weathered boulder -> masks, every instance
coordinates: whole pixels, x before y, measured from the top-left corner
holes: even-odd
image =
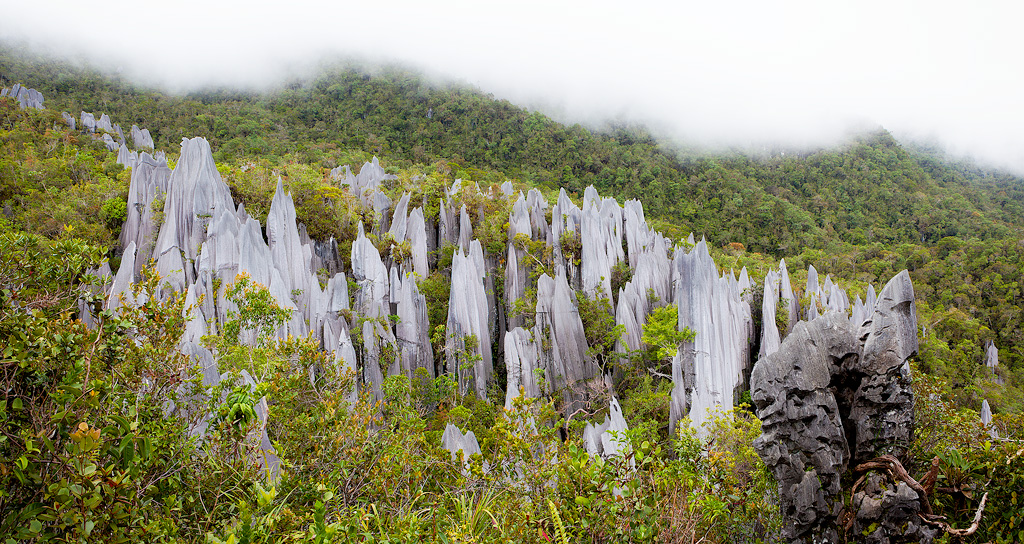
[[[871,317],[859,324],[840,311],[831,310],[811,321],[798,323],[777,351],[758,360],[751,375],[751,391],[763,429],[754,446],[777,478],[786,524],[783,537],[792,542],[833,542],[839,537],[837,522],[842,506],[839,483],[847,468],[889,453],[897,458],[907,453],[913,438],[913,403],[909,359],[917,350],[917,327],[913,287],[905,270],[890,280],[874,302]],[[880,480],[854,496],[854,529],[871,527],[869,542],[888,542],[889,537],[915,541],[930,541],[935,532],[921,526],[916,513],[922,506],[897,483],[885,484]],[[832,286],[825,302],[844,299]]]
[[[925,543],[932,542],[940,532],[940,529],[925,524],[917,514],[922,510],[918,494],[903,481],[895,481],[886,475],[875,472],[868,475],[864,483],[852,497],[851,505],[854,515],[848,535],[857,535],[856,541],[868,544],[888,544],[892,542],[912,542]]]
[[[833,369],[842,366],[847,359],[859,357],[860,347],[848,319],[837,313],[829,313],[814,321],[798,323],[779,350],[758,361],[751,375],[751,394],[762,423],[762,434],[755,442],[755,447],[778,481],[782,511],[785,521],[783,537],[792,542],[838,542],[836,521],[841,509],[841,478],[849,458],[849,449],[835,396],[829,389]]]

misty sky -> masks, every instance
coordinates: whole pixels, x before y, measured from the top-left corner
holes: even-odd
[[[502,98],[547,112],[561,120],[595,122],[613,118],[642,121],[689,142],[745,146],[773,142],[790,145],[828,143],[853,127],[883,126],[899,134],[939,140],[953,151],[1024,173],[1024,47],[1019,29],[1024,11],[1019,2],[784,1],[626,2],[521,1],[510,3],[439,1],[285,2],[190,0],[163,2],[0,0],[0,38],[46,45],[52,53],[87,56],[147,82],[183,89],[206,84],[266,84],[298,71],[327,54],[339,53],[383,61],[400,61],[442,77],[467,82]]]

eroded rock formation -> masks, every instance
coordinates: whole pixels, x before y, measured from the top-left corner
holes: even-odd
[[[884,454],[905,455],[913,438],[913,402],[908,359],[917,351],[916,320],[913,288],[906,270],[891,279],[880,294],[870,317],[858,326],[843,312],[832,310],[811,321],[798,323],[776,351],[757,361],[751,377],[751,393],[762,422],[762,435],[754,445],[777,478],[785,521],[784,537],[792,542],[833,542],[839,540],[839,516],[843,508],[840,481],[848,467]],[[898,488],[893,494],[863,499],[864,504],[899,504],[917,517],[912,503],[902,499]],[[900,538],[929,538],[917,525],[904,523]],[[833,288],[827,298],[844,299]],[[897,526],[887,523],[885,531],[895,531]]]

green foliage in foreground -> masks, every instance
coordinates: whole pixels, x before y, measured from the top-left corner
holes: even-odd
[[[52,243],[40,240],[27,251],[21,234],[0,233],[0,252],[13,270],[32,271],[60,255],[79,265],[48,276],[33,298],[14,300],[8,288],[0,301],[0,332],[5,340],[0,391],[0,537],[28,541],[276,542],[285,539],[301,542],[547,542],[555,538],[601,542],[675,541],[705,535],[720,542],[763,538],[778,524],[772,479],[749,446],[761,425],[744,411],[720,418],[700,437],[691,432],[665,440],[650,441],[626,434],[632,453],[606,461],[588,457],[577,434],[563,443],[556,436],[563,424],[549,401],[520,401],[511,413],[482,400],[458,397],[452,384],[427,387],[400,376],[387,379],[383,405],[366,398],[350,404],[351,377],[334,369],[308,338],[254,343],[260,357],[223,357],[221,371],[261,370],[272,416],[267,429],[284,463],[281,479],[268,483],[253,455],[253,431],[259,420],[238,406],[253,406],[252,393],[227,383],[205,392],[210,401],[193,404],[204,393],[192,362],[176,351],[188,309],[180,295],[159,299],[160,280],[150,274],[138,286],[141,305],[98,311],[99,327],[90,331],[70,312],[85,265],[96,263],[94,250],[80,242]],[[210,343],[230,353],[239,329],[271,334],[280,316],[261,288],[242,279],[231,287],[240,309],[223,336],[209,337]],[[483,471],[483,459],[455,459],[439,447],[441,430],[449,422],[476,426],[490,471]],[[188,430],[209,412],[214,414],[203,442],[189,438]],[[32,309],[43,293],[62,294],[44,309]],[[31,274],[5,278],[5,286],[20,287]],[[308,366],[320,368],[317,381],[310,382]]]

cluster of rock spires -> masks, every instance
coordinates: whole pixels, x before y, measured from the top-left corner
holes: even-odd
[[[266,288],[293,317],[277,331],[278,336],[313,335],[334,364],[357,374],[358,388],[380,399],[384,376],[447,373],[456,377],[461,391],[486,397],[498,365],[505,365],[505,407],[512,410],[515,398],[561,393],[569,408],[585,399],[587,385],[614,382],[590,355],[576,297],[615,295],[615,322],[625,330],[615,349],[620,353],[640,349],[643,325],[656,305],[676,304],[678,330],[693,329],[695,339],[680,347],[672,361],[671,426],[687,416],[698,429],[716,407],[731,406],[744,380],[757,339],[751,309],[754,286],[746,271],[719,273],[704,240],[677,245],[647,225],[641,203],[632,199],[621,206],[589,186],[579,207],[562,190],[552,207],[537,189],[516,195],[511,183],[502,184],[501,193],[514,201],[509,219],[507,252],[490,256],[473,234],[472,210],[456,205],[462,191],[481,191],[457,181],[447,190],[435,219],[405,193],[396,203],[380,190],[389,177],[375,158],[354,175],[346,165],[331,175],[377,214],[375,225],[360,225],[350,253],[351,272],[344,271],[336,240],[312,241],[297,220],[293,201],[279,181],[265,227],[234,202],[215,165],[209,144],[203,138],[182,139],[180,159],[172,171],[147,130],[131,126],[129,150],[123,131],[106,116],[83,112],[78,120],[64,112],[67,125],[101,137],[122,165],[132,169],[127,218],[121,233],[122,260],[116,274],[105,264],[99,271],[108,308],[137,303],[130,288],[150,260],[166,283],[160,297],[171,291],[185,293],[192,314],[178,348],[198,365],[204,387],[231,380],[256,390],[257,380],[246,371],[236,377],[219,371],[214,355],[199,343],[203,335],[219,331],[236,307],[225,293],[241,274]],[[840,478],[847,467],[883,453],[904,454],[912,438],[913,415],[908,358],[918,349],[913,289],[906,271],[893,278],[876,298],[873,286],[853,303],[828,276],[822,283],[810,266],[802,309],[784,261],[764,279],[759,359],[749,381],[764,433],[755,446],[778,478],[787,524],[784,537],[794,542],[836,541],[841,510]],[[869,531],[879,543],[892,536],[929,541],[935,533],[911,515],[921,507],[905,485],[874,476],[854,497],[853,531]],[[437,249],[454,245],[443,365],[435,367],[425,298],[417,284],[436,264]],[[628,455],[623,433],[628,427],[614,395],[605,422],[585,426],[584,441],[592,456]],[[251,435],[254,458],[275,475],[280,465],[265,429],[271,411],[265,397],[255,405],[259,424]],[[551,247],[555,272],[532,281],[526,271],[533,256],[517,241],[521,236]],[[214,415],[202,413],[207,399],[187,391],[174,409],[199,415],[188,432],[201,440]],[[449,424],[441,445],[466,459],[481,451],[474,435]],[[17,84],[0,95],[16,97],[22,108],[42,108],[43,96]],[[531,327],[509,311],[530,289],[537,293]],[[610,294],[613,268],[628,266],[632,279]],[[408,251],[381,254],[364,229]],[[495,277],[500,259],[505,258],[504,299],[495,296]],[[987,366],[996,368],[998,351],[989,344]],[[987,400],[982,407],[982,421],[991,422]],[[88,323],[93,318],[83,302],[80,315]],[[249,330],[242,341],[256,341]]]
[[[11,97],[18,101],[20,108],[25,109],[29,108],[44,109],[43,103],[44,99],[43,95],[38,91],[34,89],[24,87],[20,84],[16,83],[10,88],[6,88],[0,89],[0,97]]]

